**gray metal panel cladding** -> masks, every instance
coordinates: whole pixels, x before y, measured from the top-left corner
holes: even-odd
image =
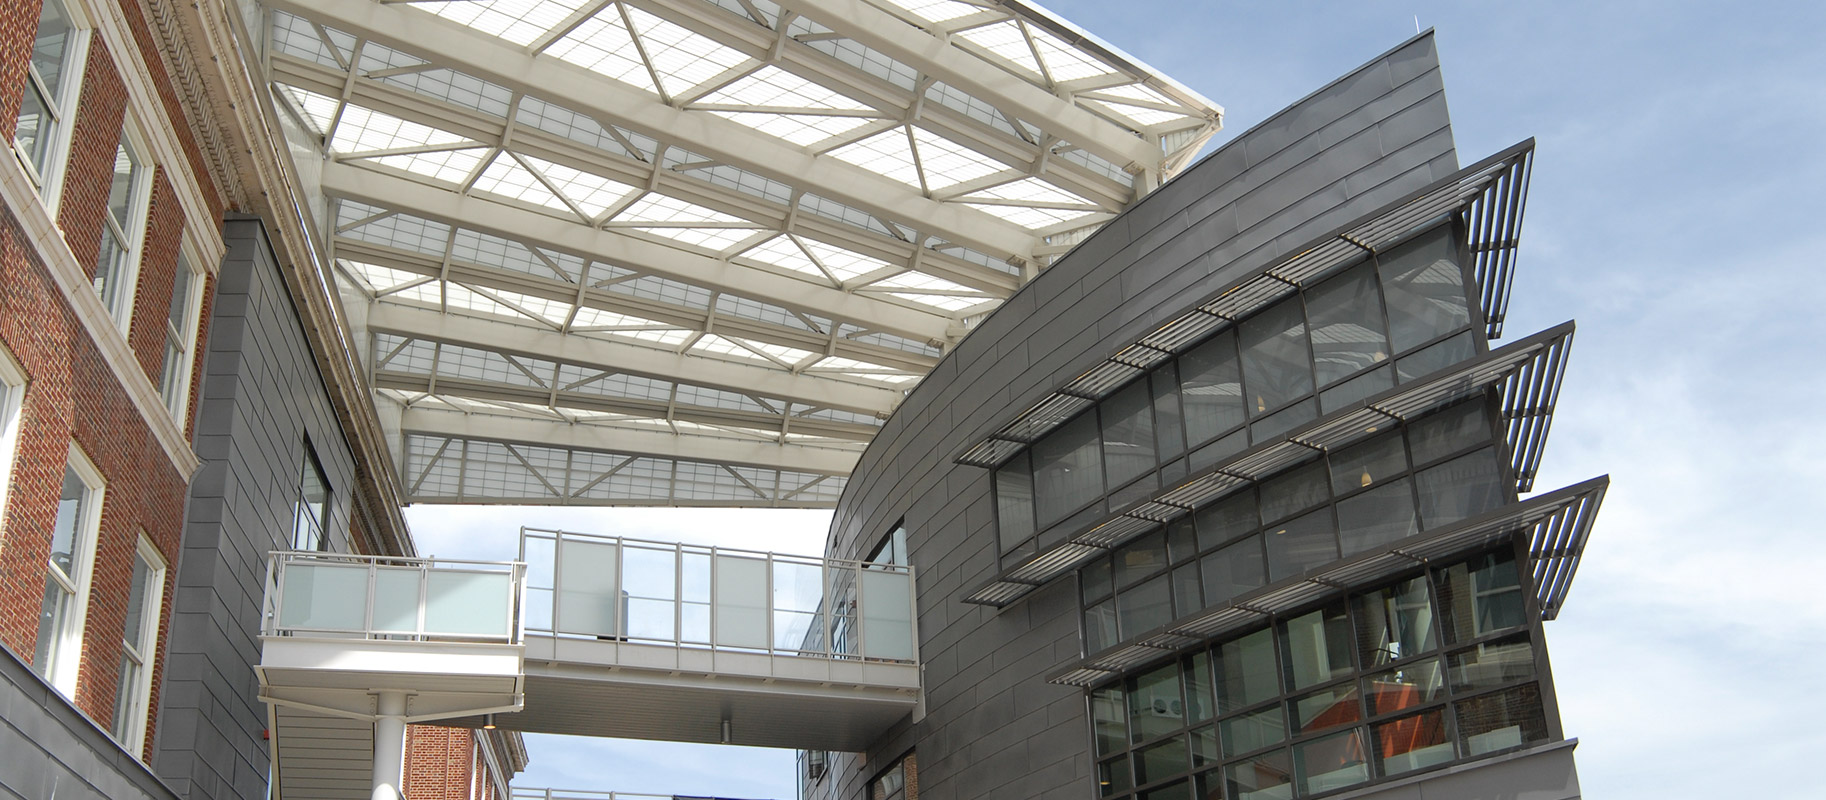
[[[267,708],[259,702],[253,667],[261,654],[257,636],[267,553],[288,540],[307,438],[333,488],[331,534],[336,549],[346,550],[355,467],[286,285],[258,220],[228,220],[223,230],[228,249],[217,280],[195,445],[205,464],[192,481],[179,560],[152,767],[172,787],[193,800],[264,797],[267,777]]]
[[[178,796],[24,664],[10,649],[0,648],[0,723],[0,796],[35,799],[55,797],[83,800],[177,800]]]
[[[919,753],[921,796],[940,798],[1079,796],[1087,790],[1091,763],[1082,696],[1073,688],[1045,689],[1045,674],[1079,657],[1075,594],[1068,583],[1057,584],[1000,613],[960,603],[963,590],[988,580],[998,569],[989,472],[951,463],[958,453],[1052,391],[1229,283],[1306,242],[1456,171],[1457,163],[1432,35],[1415,37],[1242,134],[1136,205],[1049,268],[967,336],[909,396],[861,458],[836,512],[828,548],[834,556],[856,557],[904,516],[918,580],[921,652],[926,661],[926,716],[916,724],[899,726],[871,749],[868,769],[844,771],[850,792],[911,746]]]

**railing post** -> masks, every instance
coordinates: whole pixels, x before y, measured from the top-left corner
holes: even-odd
[[[912,564],[905,565],[909,617],[908,634],[912,662],[916,665],[920,664],[919,653],[919,641],[917,632],[918,616],[916,576]]]
[[[615,543],[616,558],[614,582],[612,589],[612,623],[615,627],[618,642],[625,643],[631,640],[631,621],[628,617],[629,613],[623,598],[625,591],[626,560],[625,539],[616,536]]]
[[[856,561],[854,567],[854,583],[852,589],[854,600],[852,606],[853,625],[856,632],[856,651],[859,659],[866,661],[867,656],[866,633],[864,629],[864,617],[862,585],[863,571],[862,562]]]
[[[835,657],[834,626],[835,609],[831,583],[833,575],[829,559],[822,559],[820,566],[821,592],[820,603],[822,622],[824,632],[822,648],[824,656],[828,659]]]
[[[674,596],[673,600],[675,617],[674,624],[674,647],[682,647],[683,633],[682,629],[683,617],[683,579],[684,575],[683,558],[683,542],[676,542],[674,558],[675,575]]]
[[[767,651],[770,656],[775,654],[774,607],[774,555],[769,551],[766,555],[766,569],[764,587],[763,606],[765,615],[766,643]]]
[[[715,545],[709,548],[710,556],[710,585],[709,589],[710,609],[709,615],[710,625],[709,637],[711,649],[713,653],[718,649],[719,639],[717,623],[718,597],[718,574],[719,564],[718,549]]]

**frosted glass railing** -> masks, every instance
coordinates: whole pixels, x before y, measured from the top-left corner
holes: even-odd
[[[269,566],[263,631],[266,635],[359,637],[376,639],[520,642],[518,597],[525,567],[517,562],[488,562],[364,556],[309,552],[274,552]]]
[[[520,559],[527,565],[526,630],[562,636],[787,655],[913,663],[917,658],[913,619],[912,572],[909,567],[523,528]]]

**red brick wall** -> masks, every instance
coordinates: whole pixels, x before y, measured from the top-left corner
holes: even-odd
[[[0,640],[28,659],[33,652],[49,547],[69,444],[74,441],[92,460],[106,481],[76,697],[77,707],[104,724],[111,719],[133,552],[142,528],[170,566],[175,566],[186,492],[185,476],[179,474],[52,280],[9,208],[0,219],[0,338],[28,376],[17,449],[0,536]],[[167,569],[161,620],[168,619],[175,569]],[[154,687],[163,663],[154,659]]]
[[[101,237],[103,233],[114,159],[122,134],[127,96],[125,87],[104,42],[98,37],[91,37],[72,134],[71,146],[59,202],[57,222],[76,259],[86,274],[93,276],[97,269]]]
[[[129,343],[148,378],[157,386],[162,373],[168,318],[184,230],[183,212],[166,170],[161,166],[154,172],[154,182],[141,251],[139,272],[130,326]]]
[[[413,725],[408,727],[406,761],[405,796],[407,800],[469,800],[471,787],[481,776],[475,766],[478,754],[473,732],[465,729]]]
[[[0,3],[0,142],[11,142],[14,134],[33,40],[35,36],[42,0],[8,0]]]

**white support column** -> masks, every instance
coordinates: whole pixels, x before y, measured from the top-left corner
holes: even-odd
[[[376,716],[374,736],[374,756],[372,770],[372,789],[371,800],[401,800],[405,754],[406,694],[402,691],[376,691]]]

